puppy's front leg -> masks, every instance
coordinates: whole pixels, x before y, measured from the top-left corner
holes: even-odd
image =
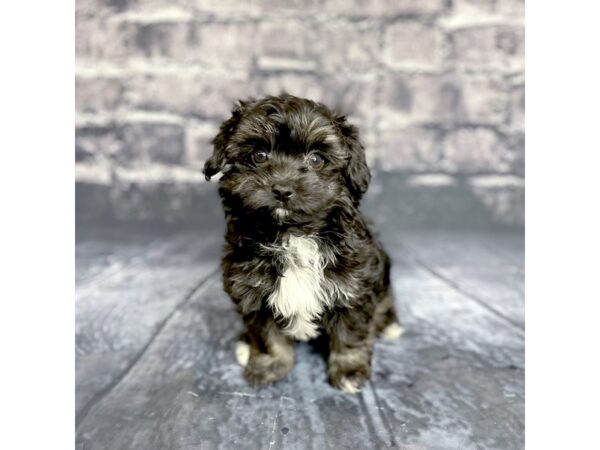
[[[329,342],[328,375],[330,384],[334,387],[350,393],[355,393],[359,391],[362,384],[368,380],[371,372],[371,358],[374,341],[373,334],[373,325],[370,315],[361,314],[351,310],[336,313],[328,328]]]
[[[255,315],[251,315],[243,317],[248,330],[244,335],[242,341],[238,342],[236,349],[236,356],[240,359],[244,343],[249,347],[249,353],[245,367],[244,376],[250,384],[264,384],[277,381],[285,377],[292,370],[294,363],[294,351],[291,339],[284,335],[282,333],[271,318],[259,317]]]

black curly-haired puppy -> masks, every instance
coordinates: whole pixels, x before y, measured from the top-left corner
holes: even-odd
[[[391,338],[399,336],[402,331],[395,314],[389,280],[390,260],[370,231],[359,209],[359,202],[368,187],[371,177],[356,128],[322,104],[285,94],[258,100],[240,101],[213,141],[215,153],[205,162],[204,171],[207,179],[220,172],[219,190],[227,221],[225,253],[222,263],[225,290],[231,297],[247,328],[236,345],[236,358],[245,368],[245,378],[252,383],[270,383],[285,377],[294,365],[293,339],[309,340],[324,332],[329,344],[328,367],[329,382],[335,387],[350,392],[357,392],[370,375],[371,357],[375,338],[379,333]]]

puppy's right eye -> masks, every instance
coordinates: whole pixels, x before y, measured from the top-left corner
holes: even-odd
[[[255,164],[261,164],[267,161],[268,160],[268,156],[267,152],[260,150],[255,152],[252,155],[252,159]]]

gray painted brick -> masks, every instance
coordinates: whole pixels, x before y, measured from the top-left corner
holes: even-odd
[[[398,0],[394,1],[384,0],[373,0],[369,1],[361,0],[352,0],[348,1],[340,0],[324,0],[322,8],[324,12],[331,14],[338,15],[375,17],[404,15],[408,16],[417,15],[430,15],[439,13],[445,10],[447,6],[447,0]]]
[[[75,154],[76,162],[82,162],[94,160],[109,160],[121,152],[122,146],[122,142],[112,123],[105,125],[86,125],[78,127],[75,134]]]
[[[149,24],[145,25],[132,24],[134,36],[135,47],[132,51],[142,52],[145,57],[171,59],[181,63],[201,63],[212,68],[218,62],[219,66],[230,69],[245,68],[249,66],[251,58],[251,39],[253,28],[251,24],[235,25],[219,23],[193,23],[158,24]],[[247,39],[238,39],[239,35],[247,36]]]
[[[524,48],[524,29],[520,26],[505,25],[499,26],[493,25],[454,30],[450,35],[450,43],[451,47],[450,60],[460,67],[482,69],[495,69],[510,72],[518,71],[523,69]]]
[[[500,138],[497,133],[487,128],[469,128],[458,129],[447,134],[443,142],[443,148],[441,166],[445,172],[454,173],[503,173],[510,172],[513,165],[514,155]]]
[[[453,0],[450,13],[457,14],[468,14],[475,17],[479,15],[501,15],[510,18],[522,18],[524,14],[524,0],[504,0],[500,1],[496,0]]]
[[[214,14],[220,17],[237,17],[258,18],[275,15],[288,15],[292,14],[307,15],[311,15],[322,11],[321,0],[288,0],[284,1],[274,0],[254,0],[242,2],[238,0],[182,0],[187,6],[191,6],[195,10],[204,13]]]
[[[290,94],[310,98],[317,100],[323,98],[325,90],[321,82],[319,77],[312,73],[282,72],[284,73],[272,73],[266,74],[257,79],[257,95],[277,95],[285,91]]]
[[[76,10],[79,12],[84,12],[92,14],[104,13],[108,12],[113,14],[126,11],[129,9],[150,8],[155,8],[171,4],[185,4],[188,0],[174,0],[167,2],[164,0],[76,0]]]
[[[181,125],[176,124],[154,123],[129,123],[122,126],[120,132],[123,138],[123,148],[117,157],[118,162],[125,165],[132,165],[145,164],[155,162],[160,162],[174,164],[178,164],[183,162],[185,152],[184,139],[184,131]]]
[[[524,130],[525,124],[525,89],[523,84],[521,84],[513,87],[511,91],[510,104],[510,125],[513,129],[518,130]]]
[[[293,0],[289,2],[254,0],[242,4],[235,0],[78,0],[76,7],[76,104],[79,126],[76,133],[76,161],[84,188],[80,191],[119,219],[150,220],[161,215],[184,220],[175,197],[194,198],[194,189],[178,191],[176,186],[188,184],[211,151],[210,142],[221,120],[227,118],[236,99],[286,92],[324,102],[346,114],[358,126],[375,174],[391,176],[384,189],[393,189],[393,178],[419,174],[405,181],[408,190],[416,195],[401,209],[416,219],[435,215],[433,204],[419,212],[420,197],[426,203],[441,198],[476,202],[487,211],[482,217],[513,224],[522,221],[522,182],[524,163],[523,0],[463,0],[373,0]],[[170,176],[162,165],[189,171],[181,178]],[[94,195],[88,182],[97,178],[105,190]],[[151,202],[150,212],[144,212],[143,201]],[[488,176],[464,182],[464,176]],[[451,184],[439,181],[456,174]],[[384,185],[373,183],[375,195]],[[144,179],[144,167],[154,170]],[[94,178],[95,164],[100,175]],[[78,208],[88,204],[78,200]]]
[[[258,42],[260,54],[268,57],[305,59],[310,58],[314,36],[309,25],[298,20],[290,21],[271,21],[260,24],[258,28],[259,37]]]
[[[195,36],[190,38],[192,42],[189,47],[189,60],[199,62],[206,66],[232,70],[239,69],[248,69],[251,64],[255,46],[254,39],[256,28],[253,23],[205,23],[198,24],[194,31]]]
[[[371,79],[351,79],[341,76],[331,76],[323,79],[324,91],[321,101],[352,118],[358,118],[368,127],[361,130],[364,133],[375,130],[371,122],[376,118],[375,110],[376,94],[376,86]]]
[[[407,127],[393,127],[380,130],[378,134],[379,138],[377,150],[377,167],[385,171],[411,172],[435,172],[440,170],[440,161],[441,157],[439,141],[440,132],[433,129],[415,126]]]
[[[127,55],[127,41],[129,37],[119,24],[96,17],[76,15],[75,40],[75,49],[77,58],[86,58],[95,61],[124,59]]]
[[[383,56],[384,61],[392,68],[403,67],[409,65],[430,66],[435,67],[441,59],[442,55],[443,37],[440,31],[435,28],[416,21],[399,21],[386,27],[384,38],[385,46]]]
[[[124,63],[129,59],[145,60],[150,63],[163,63],[172,61],[181,64],[200,64],[205,67],[231,70],[248,69],[252,63],[255,29],[254,23],[209,23],[189,21],[179,22],[152,22],[148,23],[131,21],[119,22],[110,21],[89,23],[82,18],[78,34],[82,37],[77,39],[76,53],[80,57],[90,59],[98,59]]]
[[[379,30],[368,24],[351,24],[340,22],[307,23],[300,20],[289,20],[284,22],[280,21],[270,21],[259,25],[259,49],[260,53],[259,64],[261,68],[270,69],[268,63],[273,64],[273,60],[281,60],[280,64],[285,67],[286,61],[292,61],[295,67],[307,70],[311,70],[315,68],[328,73],[363,71],[371,69],[378,63],[378,56],[380,52],[379,39]]]
[[[185,152],[185,160],[187,164],[199,167],[201,167],[206,160],[212,153],[213,149],[211,141],[217,135],[219,123],[217,122],[203,122],[189,125],[186,129],[185,142],[186,147]]]
[[[379,37],[379,30],[368,23],[364,24],[326,22],[319,30],[312,50],[319,54],[319,66],[323,71],[336,74],[343,73],[365,72],[372,69],[378,65],[378,59],[381,52]]]
[[[381,94],[381,102],[385,112],[393,115],[397,115],[399,120],[408,119],[418,122],[426,122],[427,123],[457,121],[462,95],[461,85],[451,77],[435,74],[393,74],[383,76]]]
[[[457,120],[461,122],[494,125],[500,125],[506,122],[508,119],[510,107],[510,94],[503,77],[493,75],[470,74],[458,77],[457,83],[461,88],[461,95],[456,110],[457,116]]]
[[[201,73],[164,73],[166,74],[140,75],[131,78],[127,85],[126,96],[128,104],[135,109],[155,111],[168,111],[182,116],[218,119],[224,119],[230,111],[234,101],[247,97],[253,94],[248,81]]]
[[[116,109],[123,104],[124,84],[124,80],[117,77],[76,77],[76,110],[84,112],[96,112]]]
[[[497,76],[483,76],[479,74],[392,74],[383,76],[380,102],[386,112],[403,116],[419,122],[438,123],[451,123],[460,124],[471,123],[500,125],[506,122],[509,112],[509,92],[502,78]]]
[[[277,95],[284,91],[297,96],[309,98],[326,104],[342,113],[355,118],[360,117],[365,123],[368,116],[372,117],[376,94],[376,86],[372,79],[351,79],[342,75],[333,75],[317,76],[311,73],[273,73],[260,78],[255,95]],[[369,130],[361,130],[366,132]]]
[[[133,56],[142,56],[149,59],[158,58],[171,58],[184,61],[192,59],[193,50],[198,44],[197,26],[193,23],[125,23],[123,27],[127,30],[129,42],[129,49]]]

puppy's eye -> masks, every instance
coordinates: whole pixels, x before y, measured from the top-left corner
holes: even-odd
[[[261,164],[267,161],[268,160],[268,156],[267,152],[260,150],[255,152],[252,155],[252,159],[255,164]]]
[[[323,167],[325,163],[325,159],[320,155],[316,153],[314,153],[310,155],[308,159],[308,163],[311,168],[315,170],[319,170]]]

